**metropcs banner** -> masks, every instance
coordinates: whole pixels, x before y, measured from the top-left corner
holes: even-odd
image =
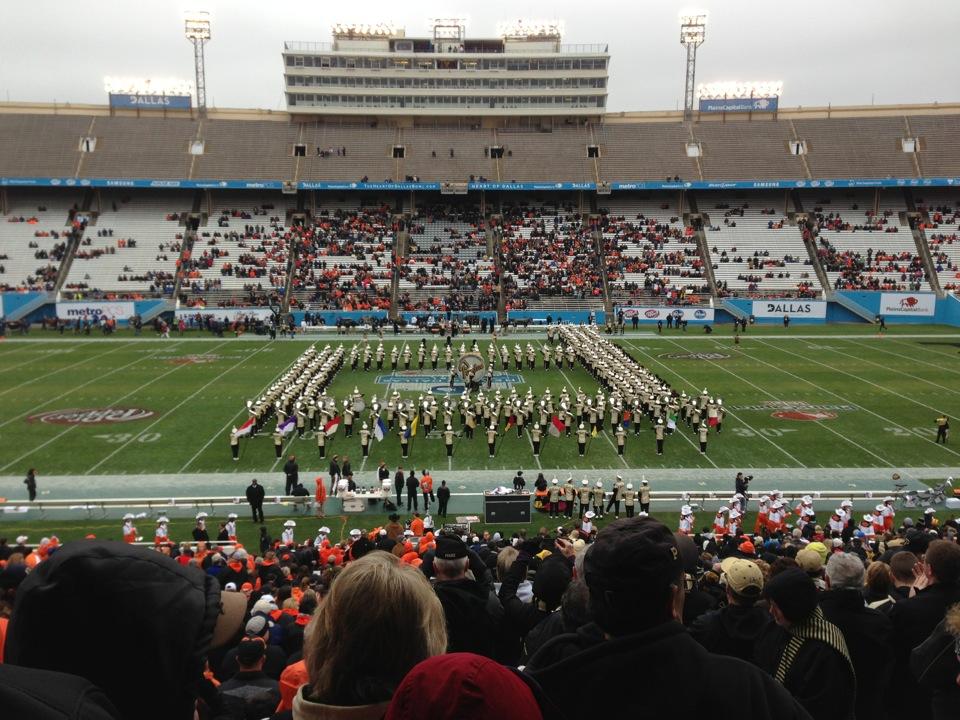
[[[931,294],[881,293],[879,314],[888,315],[934,316],[936,307],[935,295]]]
[[[827,306],[826,301],[800,300],[786,300],[779,299],[766,301],[752,301],[752,315],[757,318],[782,318],[786,316],[792,318],[806,318],[825,319]]]
[[[649,322],[666,321],[669,316],[676,320],[684,320],[696,323],[714,322],[714,310],[710,308],[704,308],[684,307],[680,308],[666,307],[622,307],[617,309],[623,311],[625,323],[631,323],[635,316],[641,322]]]
[[[231,323],[241,318],[254,318],[258,320],[267,321],[272,317],[273,313],[269,308],[241,308],[197,308],[179,309],[175,311],[175,316],[178,321],[181,318],[188,319],[199,315],[203,317],[212,317],[218,320],[225,319]]]
[[[57,318],[68,320],[84,319],[98,323],[101,317],[113,318],[119,321],[125,321],[135,315],[135,302],[57,302],[56,307]]]

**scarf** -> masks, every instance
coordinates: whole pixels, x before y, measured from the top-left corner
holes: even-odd
[[[807,640],[815,640],[826,644],[842,655],[847,662],[852,674],[856,676],[848,651],[845,640],[839,628],[826,620],[819,606],[802,622],[795,625],[788,630],[791,636],[784,651],[775,674],[775,679],[782,685],[800,649]]]

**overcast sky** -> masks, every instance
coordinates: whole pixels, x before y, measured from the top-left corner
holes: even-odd
[[[673,0],[529,0],[466,2],[460,0],[331,2],[326,0],[89,0],[0,0],[3,39],[0,43],[0,100],[47,102],[107,103],[102,79],[109,75],[194,78],[191,46],[183,37],[183,12],[191,8],[211,11],[214,37],[207,47],[208,105],[220,107],[283,108],[281,49],[284,40],[329,41],[331,23],[391,21],[406,28],[407,36],[427,36],[429,17],[466,17],[468,36],[493,36],[498,22],[519,18],[563,20],[566,43],[608,43],[611,57],[608,110],[675,110],[683,100],[684,52],[679,43],[678,12],[694,8],[709,11],[707,38],[698,55],[698,82],[733,80],[781,80],[784,84],[783,106],[949,102],[959,100],[957,69],[960,65],[960,2],[956,0],[883,0],[808,0],[791,4],[780,0],[704,0],[690,3]]]

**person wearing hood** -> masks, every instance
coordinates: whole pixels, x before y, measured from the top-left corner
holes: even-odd
[[[753,659],[753,647],[757,640],[767,629],[772,620],[766,608],[757,605],[763,590],[763,574],[755,562],[730,556],[721,563],[721,583],[725,588],[727,604],[722,608],[708,612],[696,619],[690,629],[692,637],[712,653],[737,657],[750,663]]]
[[[684,717],[741,717],[753,720],[806,720],[809,716],[771,676],[737,658],[721,658],[700,647],[680,622],[684,600],[684,569],[677,543],[670,529],[651,517],[618,519],[603,529],[583,559],[584,578],[589,591],[590,613],[603,634],[565,634],[551,639],[530,661],[530,674],[549,698],[562,698],[565,717],[673,717],[681,707]],[[629,688],[628,692],[572,692],[574,680],[577,688]],[[538,656],[556,658],[548,664],[540,663]]]

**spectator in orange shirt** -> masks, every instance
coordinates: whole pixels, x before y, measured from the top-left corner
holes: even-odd
[[[427,469],[423,469],[420,483],[420,487],[423,494],[423,499],[425,508],[425,512],[429,512],[429,505],[431,501],[435,501],[435,496],[433,490],[433,479]]]

